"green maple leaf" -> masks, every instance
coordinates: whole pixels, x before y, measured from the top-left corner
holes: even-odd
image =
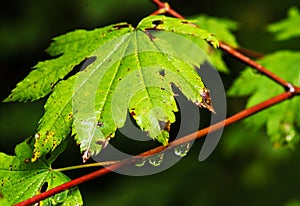
[[[260,112],[251,117],[248,118],[244,121],[253,128],[259,128],[265,126],[267,132],[275,146],[287,146],[292,147],[299,142],[300,118],[299,119],[300,106],[300,97],[296,97],[285,101],[266,110]],[[268,78],[256,72],[252,68],[248,68],[241,73],[241,75],[235,81],[228,94],[232,96],[250,96],[246,107],[250,107],[277,95],[284,92],[283,88]],[[300,52],[288,51],[280,51],[273,54],[266,55],[263,59],[258,62],[279,76],[295,85],[300,85]]]
[[[51,165],[52,163],[65,148],[65,142],[60,145],[51,155],[48,159],[42,158],[34,162],[31,162],[32,153],[33,151],[31,146],[28,143],[24,142],[16,146],[15,150],[16,156],[10,156],[0,152],[0,193],[8,200],[10,204],[14,204],[32,197],[42,192],[50,189],[69,181],[71,180],[62,173],[57,171],[52,170]],[[65,191],[42,201],[41,205],[54,205],[58,204],[63,205],[83,205],[82,199],[79,191],[76,187],[67,191]]]
[[[148,133],[150,137],[157,140],[167,146],[169,136],[168,125],[175,121],[174,112],[178,111],[171,85],[178,87],[186,97],[197,105],[213,111],[213,107],[209,101],[209,93],[196,70],[204,62],[210,63],[205,52],[200,49],[205,44],[213,49],[207,42],[217,48],[219,42],[212,34],[196,27],[189,21],[162,16],[151,16],[142,20],[136,28],[126,23],[121,23],[90,31],[75,31],[56,38],[47,51],[53,56],[62,55],[55,59],[40,63],[36,67],[23,81],[19,83],[12,93],[5,101],[22,101],[33,100],[43,97],[53,91],[45,104],[45,113],[39,124],[38,132],[35,136],[34,150],[32,160],[35,161],[40,157],[54,150],[67,136],[71,131],[84,154],[82,159],[86,160],[91,155],[97,154],[106,144],[108,140],[114,136],[116,129],[123,127],[126,120],[126,114],[128,110],[142,130]],[[84,69],[67,79],[61,80],[77,65],[87,58]]]
[[[293,7],[289,9],[288,14],[288,18],[279,22],[271,24],[268,28],[269,31],[274,34],[277,40],[285,40],[300,36],[300,31],[299,27],[300,23],[300,13],[298,9],[299,8]]]

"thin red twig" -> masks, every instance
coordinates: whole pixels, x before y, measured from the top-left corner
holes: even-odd
[[[220,48],[236,58],[237,59],[238,59],[244,63],[254,68],[260,72],[267,76],[274,81],[278,83],[288,90],[293,90],[293,85],[288,82],[280,77],[271,72],[261,65],[254,61],[248,57],[244,55],[235,49],[226,44],[227,43],[220,42],[219,45]]]
[[[205,136],[210,132],[212,132],[241,120],[267,108],[292,97],[300,94],[300,87],[296,87],[272,73],[262,66],[226,44],[221,42],[219,47],[236,58],[259,71],[283,86],[288,90],[281,94],[263,102],[250,108],[244,110],[220,122],[191,134],[188,135],[174,141],[167,147],[163,146],[158,147],[142,153],[138,156],[150,156],[162,152],[162,151],[171,149],[180,145],[194,140]],[[98,170],[70,181],[24,201],[17,204],[14,206],[28,206],[66,190],[85,182],[86,182],[120,168],[130,163],[135,161],[138,157],[136,156],[116,163],[104,168]],[[158,5],[159,9],[152,14],[157,14],[168,13],[173,16],[181,19],[185,18],[175,11],[166,3],[164,3],[159,0],[151,0]]]
[[[186,19],[183,16],[171,8],[169,4],[165,2],[161,2],[160,0],[151,0],[158,6],[158,10],[157,10],[150,15],[153,15],[162,14],[166,13],[174,17],[181,19]]]
[[[165,5],[165,3],[164,3],[159,0],[152,0],[152,2],[156,4],[159,8],[163,8]]]

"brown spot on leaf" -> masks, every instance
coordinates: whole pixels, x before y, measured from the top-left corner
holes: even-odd
[[[159,125],[162,131],[163,130],[170,132],[168,131],[170,131],[170,127],[171,125],[170,121],[164,122],[166,121],[159,121]]]
[[[30,158],[26,158],[24,161],[25,165],[26,164],[30,162]]]
[[[170,121],[167,121],[164,129],[165,130],[169,132],[170,132],[170,128],[171,124]]]
[[[46,131],[46,136],[48,139],[53,137],[54,135],[54,131],[49,132],[51,131]]]
[[[203,107],[214,113],[216,113],[213,107],[210,96],[209,91],[207,88],[204,88],[201,92],[200,90],[200,94],[202,98],[202,102],[198,103],[196,103],[198,106]]]
[[[134,117],[136,116],[135,109],[135,108],[131,108],[133,109],[130,109],[130,114],[133,118]]]
[[[165,77],[165,70],[163,69],[162,68],[159,72],[160,76]]]

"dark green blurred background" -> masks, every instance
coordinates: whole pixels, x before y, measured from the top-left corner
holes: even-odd
[[[299,148],[292,150],[274,150],[268,140],[263,131],[255,131],[238,123],[226,128],[223,137],[213,154],[203,162],[198,162],[198,156],[203,140],[199,140],[193,147],[188,156],[171,168],[161,173],[145,177],[130,177],[112,173],[79,186],[86,205],[184,205],[300,205],[300,180],[299,175],[300,167],[298,163],[300,156]],[[49,58],[44,52],[53,37],[79,28],[90,29],[113,23],[124,21],[135,24],[143,17],[153,12],[157,8],[148,0],[55,0],[45,0],[17,1],[1,0],[0,12],[1,16],[0,39],[1,77],[1,86],[0,97],[2,101],[20,80],[24,78],[38,61]],[[204,13],[215,16],[229,18],[239,22],[240,26],[236,34],[240,44],[244,47],[267,53],[283,48],[300,49],[300,39],[281,43],[275,42],[265,30],[267,24],[284,18],[288,8],[293,5],[300,6],[300,0],[275,1],[271,0],[260,1],[256,0],[249,1],[231,0],[215,0],[205,1],[179,0],[169,2],[175,9],[186,16]],[[10,154],[14,153],[14,146],[25,138],[35,133],[38,121],[43,113],[43,104],[45,100],[32,103],[13,103],[0,105],[0,151]],[[71,141],[67,151],[58,161],[55,166],[68,166],[81,163],[79,151],[75,144]],[[233,71],[231,76],[223,76],[225,87],[229,87],[232,80],[244,66],[231,58],[225,57]],[[230,115],[244,108],[244,99],[228,99],[228,108]],[[74,178],[93,170],[92,169],[66,172],[70,177]]]

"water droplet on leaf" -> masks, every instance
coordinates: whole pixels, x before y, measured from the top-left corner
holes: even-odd
[[[144,166],[146,162],[146,160],[145,159],[142,159],[138,160],[135,164],[135,166],[140,167]]]
[[[186,156],[189,151],[190,147],[190,143],[185,143],[187,144],[183,144],[175,148],[174,151],[175,155],[182,157]]]
[[[65,191],[58,194],[54,195],[54,197],[53,197],[55,202],[57,203],[61,203],[65,201],[68,195],[68,190]]]
[[[162,164],[164,154],[163,153],[158,155],[157,155],[150,158],[149,159],[149,164],[151,164],[151,165],[156,167],[157,166],[161,165],[161,162]]]

